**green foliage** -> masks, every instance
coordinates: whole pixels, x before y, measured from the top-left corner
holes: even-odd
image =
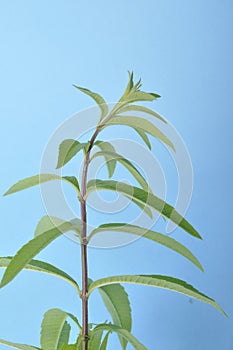
[[[109,224],[105,224],[101,225],[97,228],[92,231],[89,236],[89,241],[96,234],[100,232],[124,232],[135,235],[143,237],[165,246],[178,253],[183,256],[189,260],[201,270],[203,271],[203,267],[195,256],[191,252],[191,251],[181,244],[174,239],[170,237],[154,231],[150,230],[146,230],[145,228],[137,226],[124,223],[111,223]]]
[[[69,342],[70,327],[66,321],[67,317],[67,313],[59,309],[49,309],[45,314],[41,326],[41,339],[40,337],[41,346],[43,350],[49,350],[53,349],[56,350],[60,350],[62,345]]]
[[[16,343],[8,341],[1,339],[0,340],[0,344],[2,344],[15,349],[22,350],[43,350],[37,347],[31,346],[29,345]]]
[[[93,331],[92,336],[94,336],[97,332],[106,331],[114,332],[121,336],[135,348],[135,350],[146,350],[146,349],[131,333],[127,330],[120,327],[116,325],[110,324],[98,324]],[[91,346],[90,349],[92,350]]]
[[[101,111],[101,114],[99,122],[103,120],[107,114],[108,112],[108,107],[104,99],[98,94],[93,92],[88,89],[74,85],[73,86],[89,96],[97,103]]]
[[[133,77],[133,72],[129,73],[129,81],[127,85],[126,89],[123,95],[120,100],[120,102],[123,102],[123,105],[127,105],[132,102],[148,101],[152,101],[160,97],[160,95],[154,93],[150,93],[146,92],[140,90],[141,85],[142,87],[141,80],[140,78],[136,84],[134,84]]]
[[[105,336],[99,350],[106,350],[107,348],[108,339],[110,334],[110,332],[108,332]]]
[[[105,305],[109,312],[112,318],[114,324],[130,332],[131,331],[132,323],[130,303],[128,297],[128,295],[123,287],[119,284],[111,284],[113,285],[108,285],[100,287],[99,290],[101,296],[103,300]],[[119,339],[121,343],[122,349],[126,350],[127,341],[119,335]]]
[[[76,350],[77,345],[72,344],[68,346],[71,328],[69,323],[66,321],[69,316],[76,324],[81,331],[81,327],[76,317],[75,316],[60,309],[55,308],[47,311],[44,315],[41,326],[41,336],[40,340],[41,346],[43,350],[52,350],[50,349],[57,350],[72,349],[73,346]]]
[[[63,220],[63,219],[53,216],[45,216],[41,218],[36,227],[34,234],[35,237],[48,231],[55,228],[60,229],[61,227],[61,233],[63,233],[63,228],[65,224],[70,226],[70,229],[74,231],[79,237],[81,232],[82,227],[82,223],[80,219],[76,218],[68,222]]]
[[[99,350],[100,346],[101,346],[101,342],[103,334],[103,330],[98,331],[100,332],[91,332],[90,335],[89,345],[89,349],[98,350]]]
[[[108,169],[108,174],[110,179],[113,175],[116,167],[116,159],[115,159],[108,154],[109,153],[115,153],[115,149],[111,143],[102,141],[97,141],[96,140],[95,145],[99,147],[103,156],[104,156],[106,161],[106,165]],[[91,158],[93,159],[95,156],[95,155]],[[98,156],[99,151],[98,153],[96,153]]]
[[[131,127],[135,129],[138,129],[153,136],[169,146],[174,152],[175,150],[173,143],[156,127],[156,126],[144,118],[137,117],[131,116],[121,116],[117,115],[112,118],[109,122],[105,124],[105,128],[106,126],[115,125],[122,125]]]
[[[67,345],[69,341],[70,334],[71,328],[70,324],[66,321],[65,322],[61,331],[58,344],[57,347],[57,349],[61,350],[63,345]]]
[[[63,346],[62,344],[61,350],[79,350],[79,347],[78,349],[76,344],[64,344]]]
[[[185,219],[170,205],[159,198],[153,194],[137,187],[133,186],[120,182],[112,180],[105,180],[93,179],[88,182],[87,187],[87,195],[93,191],[98,190],[105,190],[116,191],[131,199],[135,204],[140,205],[140,204],[155,210],[162,214],[173,222],[179,226],[188,233],[194,237],[201,238],[199,234],[191,224]]]
[[[60,144],[59,148],[59,152],[57,164],[56,168],[60,168],[70,161],[80,150],[84,150],[88,143],[81,143],[75,140],[71,139],[66,139]]]
[[[130,111],[142,112],[153,116],[162,121],[165,123],[167,123],[165,119],[157,113],[154,111],[146,107],[137,105],[129,105],[119,109],[118,115],[120,113],[124,113]]]
[[[153,101],[161,97],[157,94],[141,91],[141,79],[134,83],[133,72],[129,73],[129,80],[123,95],[110,112],[104,99],[98,94],[87,89],[74,85],[79,90],[93,99],[97,104],[101,112],[98,124],[92,138],[88,141],[81,144],[78,140],[66,139],[60,144],[58,153],[57,168],[61,168],[77,155],[82,150],[84,154],[84,161],[81,189],[78,180],[75,176],[59,176],[55,174],[39,174],[22,180],[13,185],[4,195],[11,194],[53,180],[65,181],[74,187],[81,209],[81,217],[68,221],[52,216],[44,216],[39,222],[35,230],[34,237],[27,243],[12,257],[0,257],[0,267],[6,269],[1,282],[0,287],[7,285],[12,280],[23,270],[30,270],[44,273],[61,278],[73,286],[82,301],[82,323],[72,314],[56,308],[50,309],[45,313],[41,326],[41,349],[29,345],[10,342],[0,339],[0,343],[13,348],[23,350],[107,350],[108,339],[112,333],[116,333],[122,350],[126,350],[128,342],[137,350],[146,350],[145,346],[140,343],[131,333],[132,323],[131,309],[128,295],[122,284],[132,284],[148,286],[170,290],[204,302],[213,306],[226,316],[225,313],[215,301],[184,281],[170,276],[154,275],[125,275],[105,277],[92,282],[87,273],[87,250],[88,244],[95,235],[101,232],[124,232],[130,235],[140,236],[155,243],[160,244],[174,251],[187,259],[203,272],[203,267],[190,250],[176,240],[161,233],[128,223],[105,223],[94,229],[88,235],[86,216],[86,204],[90,193],[97,190],[107,190],[114,191],[128,198],[149,216],[152,217],[152,210],[156,211],[166,218],[170,220],[192,236],[201,239],[200,235],[192,225],[170,205],[155,195],[137,167],[117,152],[111,143],[97,139],[101,131],[109,126],[120,125],[133,128],[151,150],[151,144],[148,135],[156,138],[175,151],[172,141],[163,134],[159,128],[146,119],[136,115],[128,116],[123,113],[132,112],[141,113],[155,117],[160,122],[166,123],[165,119],[152,110],[142,105],[131,104],[135,102]],[[76,280],[60,269],[48,263],[32,259],[54,240],[68,231],[72,231],[81,242],[82,265],[82,288],[80,288]],[[118,163],[124,166],[134,178],[140,187],[133,186],[114,180],[91,179],[87,184],[87,171],[89,165],[96,157],[104,157],[108,172],[109,179],[113,176]],[[97,288],[113,322],[107,321],[98,325],[89,323],[85,309],[88,305],[87,300]],[[77,336],[75,344],[70,344],[70,337],[71,325],[67,322],[68,317],[77,325]]]
[[[24,245],[16,254],[10,261],[4,274],[1,282],[0,287],[3,287],[16,277],[16,276],[33,258],[35,256],[46,247],[54,240],[64,233],[68,231],[73,230],[73,222],[65,222],[57,227],[54,227],[48,230],[41,233]]]
[[[225,313],[217,303],[212,299],[208,297],[204,294],[195,289],[194,287],[179,279],[168,276],[154,275],[124,275],[120,276],[114,276],[103,278],[92,283],[89,288],[89,296],[94,289],[113,284],[118,283],[143,284],[143,285],[156,287],[166,289],[177,292],[202,301],[211,305],[216,308],[225,315]]]
[[[149,149],[150,151],[151,149],[151,144],[149,139],[147,135],[144,131],[141,130],[143,129],[137,128],[134,127],[134,129],[142,139],[145,143]]]
[[[8,189],[8,191],[3,195],[8,195],[40,184],[54,180],[63,180],[71,184],[79,194],[79,188],[78,181],[74,176],[70,177],[66,176],[65,177],[61,177],[55,174],[39,174],[19,181]]]
[[[119,154],[115,153],[117,152],[111,152],[103,151],[101,152],[97,152],[93,155],[92,159],[99,156],[104,156],[106,159],[106,164],[110,164],[108,163],[114,161],[116,162],[117,161],[123,165],[131,174],[136,180],[143,189],[147,191],[149,190],[148,185],[148,184],[145,179],[134,165],[129,161],[125,158]],[[112,175],[108,177],[110,177],[113,175],[113,171],[112,173],[108,175]]]
[[[50,264],[42,261],[36,260],[31,260],[30,262],[26,264],[23,268],[25,270],[30,270],[32,271],[45,273],[62,279],[71,284],[77,290],[80,295],[82,293],[81,292],[77,283],[72,277],[65,272]],[[13,257],[0,257],[0,268],[7,268],[11,261],[12,261]],[[1,285],[0,283],[0,287],[3,287],[2,283]]]

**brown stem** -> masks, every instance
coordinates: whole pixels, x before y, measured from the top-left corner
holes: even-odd
[[[81,208],[83,224],[82,235],[81,253],[82,255],[82,326],[83,346],[83,350],[88,350],[88,301],[87,297],[88,287],[88,274],[87,253],[87,245],[85,241],[86,233],[86,206],[84,201],[82,201],[81,204]]]
[[[88,168],[90,160],[90,153],[93,146],[96,138],[101,129],[102,128],[97,128],[90,141],[88,149],[86,155],[83,168],[81,187],[81,193],[80,197],[81,211],[82,225],[83,223],[81,237],[82,239],[81,244],[82,266],[82,325],[82,333],[83,339],[82,350],[88,350],[88,299],[87,295],[88,291],[88,270],[87,247],[87,222],[86,199],[86,194],[87,176]]]

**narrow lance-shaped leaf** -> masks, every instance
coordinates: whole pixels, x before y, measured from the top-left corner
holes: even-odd
[[[57,164],[56,168],[60,168],[69,162],[78,152],[86,147],[87,143],[81,143],[73,139],[67,139],[63,141],[62,142],[59,147],[59,152]]]
[[[99,350],[106,350],[107,348],[108,339],[110,334],[110,332],[108,332],[105,336]]]
[[[141,227],[124,223],[110,223],[101,225],[97,228],[92,231],[89,236],[89,242],[93,236],[99,232],[124,232],[146,238],[155,242],[161,244],[174,251],[185,257],[195,265],[203,272],[203,268],[202,266],[196,257],[192,254],[190,250],[185,247],[185,246],[178,242],[174,239],[168,236],[162,234],[158,232]]]
[[[116,325],[112,324],[99,324],[101,325],[97,325],[93,331],[93,334],[97,333],[95,332],[100,332],[104,330],[106,331],[118,333],[117,334],[124,338],[133,346],[135,350],[147,350],[144,345],[143,345],[128,331]]]
[[[153,194],[137,187],[129,185],[124,183],[111,180],[105,180],[105,181],[97,179],[98,180],[90,180],[87,185],[88,191],[87,193],[97,190],[107,190],[116,191],[132,199],[136,204],[140,203],[145,205],[152,209],[157,211],[176,224],[186,231],[188,233],[198,238],[202,238],[199,234],[189,222],[185,219],[170,205]]]
[[[78,180],[74,177],[61,177],[55,174],[41,174],[30,177],[29,177],[19,181],[8,189],[8,191],[3,195],[7,195],[26,189],[40,184],[54,180],[62,180],[67,182],[71,184],[79,194],[79,189]]]
[[[47,216],[43,216],[39,221],[36,227],[34,234],[35,237],[40,235],[52,229],[57,228],[67,222],[58,217],[53,216],[49,216],[45,215]],[[81,220],[80,221],[81,223]]]
[[[109,161],[114,160],[120,162],[132,175],[142,187],[145,190],[150,190],[148,185],[145,179],[144,178],[135,166],[129,161],[121,155],[117,153],[113,152],[109,152],[103,151],[101,152],[97,152],[93,155],[92,159],[99,156],[106,156],[107,159],[107,157],[111,160]]]
[[[55,239],[61,235],[61,234],[73,229],[73,224],[70,222],[66,222],[59,226],[40,234],[24,245],[17,253],[10,262],[3,276],[0,286],[2,287],[10,282],[31,260],[35,256],[47,246]]]
[[[67,345],[69,341],[70,334],[71,328],[70,324],[66,321],[65,322],[61,331],[58,343],[57,349],[60,350],[61,350],[61,349],[63,345]]]
[[[148,217],[152,219],[153,218],[153,214],[150,208],[151,207],[149,207],[144,203],[140,201],[139,201],[134,197],[132,197],[128,196],[128,199],[129,197],[131,201],[139,207],[140,207],[142,211],[148,215]]]
[[[74,286],[77,291],[79,291],[78,292],[80,296],[81,292],[77,283],[72,277],[63,271],[52,265],[48,263],[42,261],[36,260],[31,260],[29,263],[24,266],[24,270],[32,270],[30,271],[40,272],[55,276],[60,278],[64,280]],[[7,268],[13,258],[14,257],[0,257],[0,268]],[[0,287],[2,287],[1,283]]]
[[[107,154],[105,154],[106,164],[107,165],[109,178],[110,178],[113,176],[116,166],[116,160],[111,157]],[[115,152],[115,148],[114,147],[111,143],[104,141],[96,141],[95,144],[95,146],[98,146],[102,152]],[[93,159],[94,155],[92,158]]]
[[[111,156],[107,154],[105,155],[106,163],[108,168],[109,176],[110,177],[112,176],[115,170],[116,164],[116,159]],[[95,144],[96,145],[100,148],[102,152],[109,152],[114,153],[115,151],[115,149],[110,143],[101,141],[96,141]],[[137,205],[151,218],[152,218],[152,214],[150,208],[147,207],[141,203],[140,204],[137,200]],[[147,189],[147,183],[143,182],[143,183],[146,187]],[[95,153],[92,158],[92,159],[95,157]],[[140,177],[142,177],[141,175],[140,173]],[[124,166],[126,163],[125,161]],[[136,198],[135,201],[136,203]]]
[[[112,125],[123,125],[128,126],[134,128],[140,129],[145,132],[155,137],[167,145],[174,151],[175,151],[175,149],[173,143],[152,123],[144,118],[132,116],[120,116],[118,115],[109,120],[105,125],[105,127]]]
[[[82,350],[76,347],[78,346],[75,344],[64,344],[63,346],[62,344],[61,350]]]
[[[133,76],[133,71],[132,73],[128,72],[129,74],[129,81],[123,95],[122,96],[119,101],[114,107],[111,113],[113,115],[114,115],[119,112],[122,108],[127,107],[130,103],[134,102],[145,101],[152,101],[160,97],[160,95],[153,93],[148,92],[140,91],[141,85],[142,87],[141,79],[139,79],[134,85]]]
[[[126,101],[129,103],[133,102],[148,101],[152,101],[161,97],[159,94],[148,92],[141,91],[137,91],[133,92],[133,91],[123,100]]]
[[[167,123],[167,122],[164,118],[154,111],[146,107],[138,105],[128,105],[123,107],[118,110],[118,114],[124,113],[130,111],[134,111],[146,113],[153,116],[162,121],[165,123]]]
[[[103,301],[111,316],[112,317],[113,323],[129,331],[131,331],[132,324],[131,311],[128,295],[123,287],[119,284],[114,284],[112,285],[104,286],[98,289]],[[119,339],[122,345],[122,349],[126,349],[127,341],[119,335]]]
[[[119,101],[120,102],[125,100],[125,99],[129,94],[132,89],[133,89],[134,85],[133,76],[133,72],[128,71],[129,79],[128,83],[124,92],[122,96]]]
[[[94,289],[99,288],[103,286],[112,284],[117,283],[123,283],[138,284],[166,289],[180,293],[204,302],[210,304],[216,308],[226,316],[225,312],[221,308],[215,301],[199,291],[189,284],[182,280],[168,276],[156,275],[123,275],[119,276],[115,276],[103,278],[93,282],[90,286],[88,294],[90,295]]]
[[[93,333],[94,332],[91,332],[90,337],[90,339],[88,343],[88,348],[94,350],[99,350],[100,348],[102,338],[103,334],[103,329],[102,331]]]
[[[108,112],[108,107],[104,99],[98,94],[90,90],[79,86],[73,85],[76,88],[82,92],[86,94],[92,98],[98,105],[101,111],[101,114],[99,122],[103,120],[107,114]]]
[[[123,95],[119,101],[122,102],[128,101],[126,102],[130,103],[128,102],[141,101],[151,101],[160,97],[160,95],[154,93],[150,93],[142,91],[140,91],[140,89],[141,85],[142,87],[141,80],[140,78],[134,85],[133,78],[133,71],[132,73],[128,72],[129,74],[129,81]]]
[[[54,308],[47,311],[44,315],[43,320],[41,326],[41,336],[40,340],[41,346],[43,350],[60,350],[59,346],[64,345],[59,343],[61,338],[64,325],[67,318],[67,313],[59,309]]]
[[[64,176],[63,175],[62,180],[66,181],[72,185],[73,185],[73,186],[78,193],[78,194],[80,193],[80,189],[78,181],[76,177],[74,176]]]
[[[69,223],[71,226],[73,231],[75,231],[80,237],[80,235],[82,228],[82,221],[78,218],[73,219],[69,221],[66,221],[58,217],[52,216],[43,216],[38,223],[35,230],[34,235],[35,237],[41,234],[54,228],[58,228],[66,223]]]
[[[40,337],[41,345],[43,350],[51,350],[49,349],[57,350],[61,350],[65,348],[68,344],[70,332],[70,326],[67,322],[66,319],[69,317],[75,322],[81,331],[81,327],[76,317],[73,315],[67,312],[57,308],[54,308],[47,311],[44,315],[43,320],[41,326],[41,339]],[[73,345],[70,345],[71,350]]]
[[[0,339],[0,344],[7,345],[5,346],[20,350],[43,350],[41,349],[40,348],[29,345],[16,343],[9,341],[5,341],[7,340]]]
[[[145,101],[152,101],[160,97],[160,95],[154,93],[150,93],[142,91],[140,91],[140,87],[142,86],[140,78],[134,85],[133,78],[133,71],[132,73],[128,72],[129,74],[129,81],[123,95],[120,99],[118,103],[116,103],[111,112],[108,118],[105,119],[105,123],[110,122],[108,121],[114,118],[115,118],[116,114],[121,113],[123,109],[128,107],[130,103],[134,102]],[[145,107],[141,106],[136,105],[136,109],[139,107],[139,110],[144,112],[149,113],[164,121],[164,119],[159,115],[155,112]],[[150,144],[146,134],[140,133],[139,129],[135,129],[143,139],[149,147],[150,149]],[[133,105],[132,104],[133,108],[127,110],[135,110]],[[104,123],[102,123],[101,126],[104,126]]]
[[[82,332],[80,332],[77,339],[75,346],[76,346],[74,350],[82,350],[82,338],[83,340]]]
[[[150,150],[151,150],[151,144],[149,139],[147,135],[144,131],[141,130],[143,129],[137,128],[134,127],[134,129],[142,139]]]
[[[151,209],[146,203],[135,197],[133,196],[132,198],[133,191],[133,187],[130,194],[130,189],[127,194],[123,193],[123,192],[121,193],[125,195],[134,203],[144,211],[150,218],[154,218],[153,217]],[[99,181],[103,182],[101,181],[103,180],[90,180],[87,185],[87,189],[88,189],[87,193],[87,197],[89,193],[94,191],[97,190],[109,190],[118,191],[118,188],[116,184],[117,189],[115,188],[109,188],[109,186],[108,185],[105,189],[102,185],[101,183],[101,187]],[[95,186],[95,181],[99,182],[98,183],[98,186]],[[117,182],[115,181],[111,180],[115,183]],[[128,186],[131,187],[133,186]]]

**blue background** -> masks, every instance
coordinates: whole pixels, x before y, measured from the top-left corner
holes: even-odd
[[[2,194],[11,184],[24,177],[38,173],[41,155],[48,139],[54,130],[63,120],[79,110],[91,106],[92,102],[84,95],[72,89],[72,82],[87,87],[102,94],[107,101],[114,101],[120,96],[127,80],[127,69],[134,70],[137,77],[142,77],[145,90],[159,92],[163,97],[153,106],[175,126],[182,136],[190,152],[194,170],[194,191],[187,217],[198,229],[204,238],[202,242],[188,237],[180,230],[176,230],[173,236],[185,244],[198,256],[206,271],[202,273],[176,254],[141,239],[125,247],[106,250],[90,249],[90,274],[93,279],[108,275],[127,273],[158,273],[172,275],[186,280],[219,302],[231,319],[226,319],[212,307],[181,295],[151,288],[127,286],[133,310],[133,332],[148,349],[174,350],[187,350],[211,349],[233,350],[233,308],[232,297],[233,293],[232,252],[233,243],[231,223],[232,181],[232,70],[233,2],[229,0],[183,1],[179,0],[151,1],[61,1],[10,1],[1,2],[0,19],[0,36],[1,48],[0,65],[1,171],[0,190]],[[55,278],[24,271],[9,285],[0,291],[0,337],[17,342],[39,345],[39,327],[43,314],[48,308],[57,307],[80,314],[80,305],[71,287]],[[0,256],[13,255],[23,243],[31,239],[36,224],[45,213],[39,194],[39,189],[35,188],[7,198],[1,198],[1,237]],[[57,265],[79,279],[80,256],[78,246],[66,238],[61,238],[49,246],[39,257]],[[91,321],[104,321],[108,317],[97,295],[91,301]],[[119,346],[113,336],[111,349],[118,350]],[[0,344],[0,349],[8,348]]]

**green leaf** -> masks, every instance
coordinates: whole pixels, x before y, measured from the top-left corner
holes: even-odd
[[[34,238],[24,245],[11,260],[4,274],[1,282],[0,287],[4,286],[14,279],[17,274],[30,262],[32,258],[36,255],[52,242],[55,239],[61,235],[61,234],[73,229],[73,225],[69,222],[66,222],[58,228],[54,228],[50,230],[44,232]]]
[[[108,188],[99,187],[100,183],[99,182],[103,180],[96,180],[92,179],[94,180],[90,180],[87,185],[87,190],[88,190],[86,195],[87,197],[89,193],[94,191],[97,190],[109,190],[118,191],[118,189]],[[153,217],[150,207],[145,203],[139,200],[135,197],[133,197],[129,194],[126,196],[131,199],[131,201],[141,208],[150,218],[154,218]],[[95,180],[97,184],[98,182],[98,188],[96,187]],[[133,189],[132,188],[131,194],[133,193]],[[110,180],[113,181],[114,183],[117,181]],[[133,186],[128,186],[131,187]],[[116,186],[117,188],[117,185]]]
[[[112,317],[113,323],[129,331],[131,331],[132,324],[131,311],[128,295],[123,287],[119,284],[111,284],[113,285],[104,286],[99,288],[99,292],[107,309]],[[125,339],[120,336],[119,335],[119,339],[121,343],[122,349],[126,349],[127,343]]]
[[[79,194],[79,186],[77,186],[77,178],[76,180],[76,184],[74,181],[74,177],[61,177],[55,174],[40,174],[30,177],[29,177],[19,181],[8,189],[8,191],[4,193],[4,196],[7,195],[26,189],[40,184],[43,183],[54,180],[62,180],[66,181],[72,185]]]
[[[168,236],[162,234],[155,231],[149,230],[145,228],[137,226],[124,223],[110,223],[101,225],[97,228],[92,231],[89,236],[89,242],[93,236],[99,232],[125,232],[143,237],[163,245],[172,250],[178,253],[186,258],[199,268],[202,272],[203,270],[202,266],[196,257],[192,254],[190,250],[185,247],[185,246],[178,242],[174,239]],[[117,323],[114,321],[115,325]]]
[[[135,349],[136,350],[147,350],[144,345],[143,345],[128,331],[116,325],[110,324],[99,324],[101,325],[97,325],[93,331],[93,334],[96,334],[94,333],[106,330],[104,331],[114,332],[127,340]]]
[[[119,112],[126,107],[126,109],[128,104],[132,102],[147,101],[152,101],[160,97],[160,95],[154,93],[150,93],[142,91],[140,91],[141,85],[142,87],[141,79],[139,79],[134,85],[133,78],[133,71],[132,73],[128,72],[129,74],[129,81],[123,95],[113,109],[111,113],[112,113],[113,116],[116,112]],[[143,111],[147,113],[150,111],[150,114],[155,115],[153,111],[147,109]],[[163,118],[159,116],[159,120],[160,119]],[[132,109],[127,109],[129,110],[134,110]],[[158,116],[159,115],[156,115],[157,118]],[[140,105],[139,108],[141,107]]]
[[[111,159],[113,158],[107,154],[103,154],[105,158],[107,167],[108,169],[108,174],[110,179],[113,175],[116,167],[116,161],[115,159]],[[115,149],[111,143],[102,141],[97,141],[96,140],[95,145],[99,147],[102,152],[110,152],[114,153],[115,151]],[[96,156],[94,155],[93,155],[92,159]]]
[[[71,184],[72,186],[73,184],[73,186],[78,193],[80,192],[80,189],[78,181],[76,177],[74,176],[64,176],[63,175],[62,180],[64,180]]]
[[[105,124],[105,127],[112,125],[123,125],[138,129],[142,129],[141,130],[150,134],[169,146],[174,152],[175,150],[173,143],[152,123],[144,118],[132,116],[122,116],[116,115],[118,116],[115,116],[111,119]]]
[[[77,340],[75,346],[77,346],[73,349],[76,350],[82,350],[82,339],[83,339],[81,331],[80,332],[77,338]],[[69,350],[68,348],[67,350]],[[72,348],[71,350],[73,350]]]
[[[62,142],[59,147],[59,151],[58,160],[56,168],[60,168],[69,162],[80,150],[84,149],[87,144],[88,143],[81,143],[73,139],[67,139],[63,141]]]
[[[61,348],[61,350],[79,350],[79,347],[78,349],[76,344],[64,344]]]
[[[81,327],[76,317],[73,315],[57,308],[54,308],[47,311],[44,316],[41,326],[41,345],[43,350],[53,350],[76,349],[77,348],[76,344],[71,344],[68,346],[69,337],[70,333],[70,326],[67,322],[66,319],[69,317],[77,324],[79,329],[81,330]]]
[[[67,317],[67,313],[59,309],[54,308],[47,311],[44,315],[43,320],[41,326],[41,335],[40,340],[41,346],[43,350],[60,350],[59,344],[61,347],[60,341],[64,327],[65,322]]]
[[[116,165],[116,159],[113,158],[112,155],[110,155],[106,154],[105,157],[107,163],[109,173],[109,177],[111,177],[113,175]],[[115,149],[110,143],[101,141],[96,141],[95,145],[96,144],[100,148],[102,152],[106,152],[115,153]],[[147,215],[151,218],[152,218],[152,214],[150,208],[146,207],[143,203],[139,203],[136,199],[131,199],[136,202],[138,202],[136,204],[143,210],[144,210]],[[128,166],[129,168],[129,163],[126,159],[126,163],[125,161],[124,164],[125,166],[127,161],[128,162]],[[147,187],[147,183],[145,182],[143,182],[144,186],[146,183],[146,189]],[[141,179],[142,182],[142,177],[140,173],[139,172]],[[95,157],[95,153],[92,158],[92,159]]]
[[[132,73],[128,72],[129,76],[129,81],[123,95],[119,101],[121,102],[126,101],[129,103],[129,102],[142,101],[151,101],[160,97],[160,95],[153,93],[149,93],[142,91],[139,90],[142,85],[141,83],[141,79],[138,80],[137,83],[134,84],[133,79],[133,71]]]
[[[41,234],[54,228],[58,228],[66,223],[71,225],[71,229],[80,235],[81,234],[82,226],[82,222],[80,219],[76,218],[72,220],[68,221],[64,221],[63,219],[53,216],[43,216],[38,223],[34,234],[35,237]]]
[[[98,152],[93,155],[92,159],[99,156],[104,156],[110,160],[110,161],[113,160],[120,162],[132,175],[142,187],[144,190],[148,190],[150,188],[149,187],[145,179],[144,178],[135,166],[129,161],[121,155],[115,152],[111,152],[101,151],[103,152]]]
[[[127,85],[123,95],[120,100],[120,101],[124,101],[125,99],[129,94],[132,89],[133,89],[134,85],[133,76],[133,72],[129,72],[128,70],[129,77],[129,81]]]
[[[35,237],[40,235],[47,231],[48,231],[54,228],[57,228],[67,222],[62,219],[54,216],[43,216],[38,223],[35,230],[34,235]]]
[[[137,105],[128,105],[123,107],[118,110],[118,113],[124,113],[130,111],[136,111],[146,113],[153,116],[157,118],[165,123],[167,123],[167,122],[164,118],[154,111],[146,107]]]
[[[40,348],[29,345],[16,343],[8,341],[1,339],[0,340],[0,344],[3,344],[9,347],[20,350],[43,350],[41,349]]]
[[[108,339],[110,334],[110,332],[108,332],[105,336],[101,345],[100,350],[106,350],[107,348]]]
[[[87,185],[88,193],[97,190],[107,190],[116,191],[121,193],[129,198],[131,198],[136,204],[140,203],[147,206],[152,209],[154,209],[179,226],[192,236],[199,238],[202,238],[199,234],[189,222],[185,219],[170,205],[153,194],[137,187],[131,186],[130,185],[112,180],[108,180],[102,181],[104,180],[95,179],[97,180],[90,180]]]
[[[151,144],[149,139],[146,133],[140,129],[139,128],[135,128],[134,126],[134,129],[139,135],[145,143],[150,150],[151,150]]]
[[[150,93],[142,91],[133,91],[123,100],[126,101],[129,103],[143,101],[152,101],[161,97],[160,95],[154,93]]]
[[[142,211],[144,211],[148,216],[148,217],[152,219],[153,217],[152,211],[151,210],[146,204],[139,201],[136,198],[132,197],[130,198],[129,196],[128,198],[132,199],[130,200],[142,209]]]
[[[67,321],[65,321],[65,322],[62,329],[58,343],[57,349],[60,350],[61,350],[63,345],[67,345],[68,344],[70,335],[71,327]]]
[[[156,275],[123,275],[119,276],[114,276],[100,279],[94,282],[90,285],[88,294],[90,295],[94,289],[102,287],[108,285],[118,283],[123,283],[138,284],[166,289],[179,293],[184,294],[190,297],[195,299],[200,300],[213,306],[216,308],[226,316],[225,312],[221,308],[215,301],[199,291],[189,284],[182,280],[168,276]]]
[[[40,272],[55,276],[60,278],[68,282],[74,286],[80,295],[82,293],[81,292],[77,283],[72,277],[63,271],[52,265],[48,263],[42,261],[36,260],[31,260],[30,263],[26,264],[24,267],[25,270],[29,270],[37,272]],[[0,257],[0,268],[7,268],[13,258],[14,257]],[[0,285],[1,288],[3,286],[1,285]]]
[[[94,333],[92,332],[91,331],[90,338],[90,339],[88,343],[88,348],[92,350],[99,350],[100,348],[102,338],[103,334],[103,330],[99,332]]]
[[[91,91],[88,89],[74,85],[73,86],[89,96],[97,103],[101,111],[101,114],[99,122],[103,120],[107,114],[108,112],[108,107],[105,101],[100,95],[96,93]]]

